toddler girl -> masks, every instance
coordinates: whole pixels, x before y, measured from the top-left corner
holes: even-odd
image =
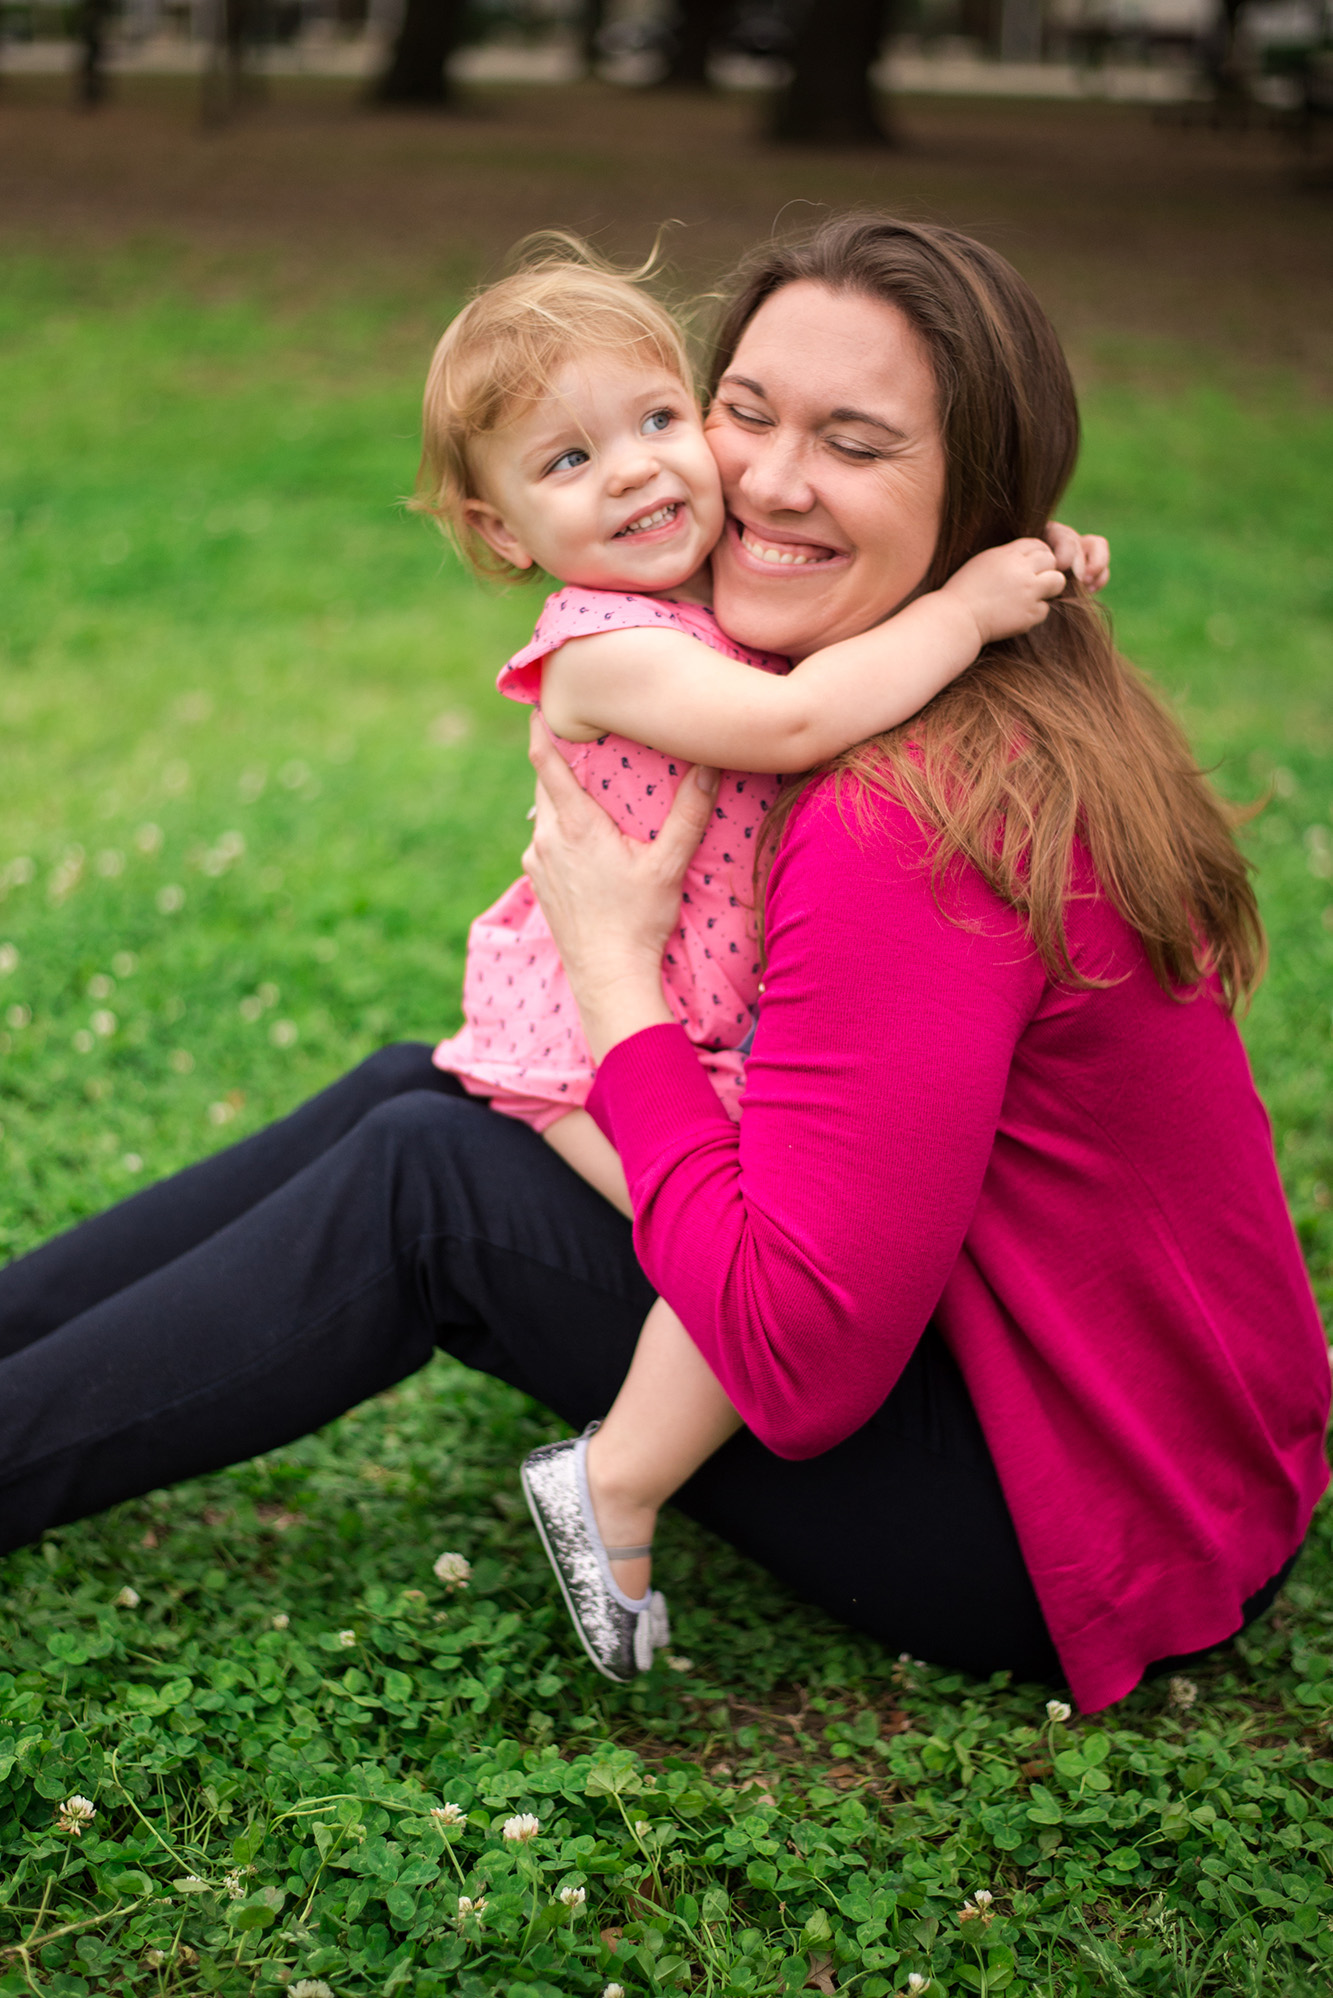
[[[1065,583],[1047,544],[1031,539],[988,551],[873,630],[810,655],[796,665],[732,641],[708,609],[708,555],[722,532],[725,511],[679,328],[633,279],[605,269],[574,244],[482,291],[451,324],[435,352],[425,392],[421,507],[437,518],[480,571],[513,577],[540,569],[561,583],[542,608],[533,639],[499,673],[499,691],[540,710],[578,782],[635,838],[654,838],[691,763],[721,768],[714,815],[685,877],[679,928],[662,966],[664,990],[729,1114],[739,1117],[761,971],[750,906],[756,844],[781,773],[802,772],[910,717],[994,641],[1032,628]],[[646,1321],[626,1384],[606,1420],[583,1437],[535,1450],[522,1468],[524,1492],[586,1651],[604,1675],[628,1681],[666,1638],[665,1605],[648,1583],[652,1529],[658,1508],[740,1423],[675,1313],[660,1299]],[[471,925],[463,998],[464,1026],[433,1057],[498,1113],[524,1120],[623,1213],[632,1212],[618,1158],[584,1108],[594,1069],[555,946],[525,877]],[[758,560],[791,561],[792,549],[755,547]]]

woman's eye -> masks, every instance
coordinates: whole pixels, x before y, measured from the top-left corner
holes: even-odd
[[[559,456],[548,468],[549,473],[573,469],[588,461],[589,455],[586,451],[578,448],[572,448]]]
[[[641,428],[641,434],[649,435],[660,434],[668,429],[675,419],[675,413],[669,409],[661,409],[653,412],[646,417]]]
[[[742,423],[757,426],[763,426],[768,420],[762,412],[727,401],[723,406],[731,417]]]
[[[870,462],[878,459],[882,454],[874,448],[856,440],[841,438],[831,438],[827,440],[840,455],[858,462]]]

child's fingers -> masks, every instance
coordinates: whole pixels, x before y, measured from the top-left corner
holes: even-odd
[[[1110,579],[1110,554],[1109,543],[1104,536],[1090,535],[1082,538],[1085,562],[1084,586],[1091,593],[1096,593],[1106,587]]]
[[[1065,571],[1077,581],[1084,582],[1087,563],[1085,540],[1074,531],[1061,523],[1052,521],[1046,524],[1045,538],[1057,567]]]

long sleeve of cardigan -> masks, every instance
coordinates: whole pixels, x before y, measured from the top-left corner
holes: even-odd
[[[1015,1046],[1044,988],[1039,965],[1011,914],[969,873],[936,894],[924,838],[904,811],[878,805],[871,825],[849,824],[826,789],[810,799],[789,828],[769,883],[765,987],[739,1128],[727,1118],[681,1029],[653,1026],[615,1046],[603,1064],[588,1107],[621,1156],[634,1205],[636,1250],[652,1283],[676,1310],[747,1425],[777,1455],[816,1456],[859,1428],[890,1391],[934,1309],[968,1231],[991,1154]]]

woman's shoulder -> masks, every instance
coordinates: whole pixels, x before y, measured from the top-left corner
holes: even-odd
[[[938,864],[938,834],[887,786],[867,785],[844,771],[832,771],[810,782],[796,801],[778,834],[765,897],[770,925],[804,920],[817,911],[833,922],[859,921],[869,933],[884,928],[908,947],[950,954],[961,933],[985,938],[1004,953],[1035,957],[1022,915],[998,895],[979,869],[959,859],[941,869]]]
[[[1004,897],[980,866],[957,852],[941,864],[939,832],[886,784],[866,784],[845,771],[830,771],[808,783],[779,831],[765,899],[770,935],[784,922],[803,923],[816,913],[840,925],[857,920],[868,936],[880,929],[906,951],[940,970],[952,960],[962,975],[973,976],[984,962],[1017,974],[1034,1002],[1040,993],[1083,1004],[1099,994],[1112,996],[1113,1009],[1142,999],[1145,974],[1150,998],[1158,989],[1148,970],[1144,946],[1106,891],[1083,842],[1076,840],[1071,857],[1066,916],[1073,984],[1047,971],[1025,913]]]

